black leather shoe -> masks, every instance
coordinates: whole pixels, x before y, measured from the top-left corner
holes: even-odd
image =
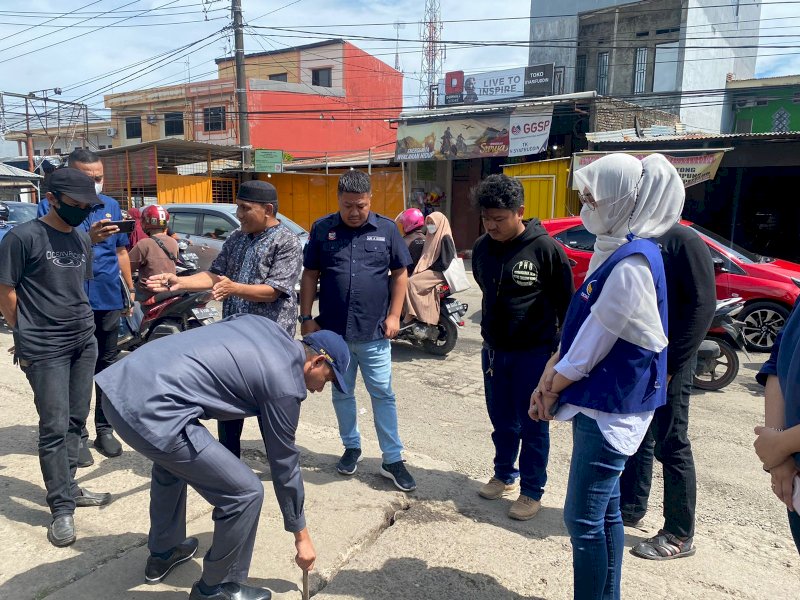
[[[94,442],[94,447],[103,455],[107,457],[116,457],[122,454],[122,447],[119,441],[114,437],[113,433],[109,432],[98,435]]]
[[[95,507],[107,505],[111,502],[112,498],[111,493],[98,493],[92,492],[84,488],[81,490],[81,494],[75,498],[76,507]]]
[[[227,582],[222,584],[219,592],[211,595],[202,594],[198,588],[197,582],[193,586],[190,595],[189,600],[270,600],[271,596],[271,592],[267,589],[254,587],[232,582]]]
[[[196,553],[198,546],[198,539],[194,537],[189,537],[180,544],[172,549],[171,554],[168,558],[164,559],[154,556],[150,556],[147,561],[145,571],[145,579],[147,584],[155,584],[160,582],[178,565],[191,559]]]
[[[62,515],[54,519],[48,529],[47,536],[49,541],[56,547],[63,547],[68,546],[74,543],[76,539],[76,533],[73,515]]]
[[[88,440],[81,439],[79,447],[77,465],[78,468],[82,468],[92,466],[94,463],[94,459],[88,446]]]

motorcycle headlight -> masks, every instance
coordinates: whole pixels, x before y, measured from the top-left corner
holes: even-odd
[[[792,277],[791,278],[792,282],[799,287],[800,287],[800,279]]]

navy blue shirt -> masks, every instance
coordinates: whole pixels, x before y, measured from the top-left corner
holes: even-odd
[[[390,271],[404,268],[411,263],[411,256],[394,221],[372,212],[361,227],[354,229],[343,223],[338,212],[317,220],[312,227],[304,253],[304,268],[320,272],[319,316],[315,319],[322,328],[339,333],[349,342],[365,342],[384,338],[383,324],[390,304]]]
[[[93,310],[119,310],[123,308],[122,285],[120,279],[120,271],[116,248],[128,246],[128,234],[117,233],[96,244],[92,244],[93,262],[92,260],[93,278],[85,282],[85,290]],[[96,207],[77,229],[80,229],[88,234],[91,225],[103,219],[122,220],[122,214],[118,202],[109,196],[100,194],[99,198],[105,203]],[[38,204],[37,213],[39,217],[46,215],[49,210],[49,202],[43,197]]]

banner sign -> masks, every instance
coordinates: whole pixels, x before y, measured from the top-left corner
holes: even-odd
[[[714,179],[725,152],[721,151],[686,154],[671,154],[655,150],[636,152],[630,151],[624,152],[640,160],[653,153],[661,153],[675,167],[682,179],[685,187],[689,187],[700,183]],[[579,170],[610,152],[584,152],[573,155],[572,172]]]
[[[268,150],[258,149],[254,151],[254,171],[262,173],[278,173],[282,172],[283,154],[283,150]]]
[[[525,97],[551,95],[553,91],[554,73],[554,63],[491,72],[465,75],[463,71],[448,72],[444,79],[439,81],[437,105],[444,106],[494,101]]]
[[[395,157],[399,161],[468,159],[508,155],[509,147],[508,116],[495,116],[411,123],[404,122],[399,125]]]
[[[510,120],[509,157],[543,153],[547,148],[552,120],[552,106],[534,111],[529,109],[512,113]]]

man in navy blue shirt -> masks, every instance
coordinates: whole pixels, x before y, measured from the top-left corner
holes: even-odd
[[[354,391],[356,373],[359,366],[371,399],[376,430],[383,457],[381,473],[403,491],[413,491],[417,485],[402,461],[403,446],[399,436],[395,396],[391,384],[391,350],[389,340],[397,335],[407,284],[407,266],[412,261],[409,252],[394,222],[371,211],[371,184],[367,173],[351,170],[341,176],[338,185],[339,212],[316,221],[312,227],[304,254],[304,270],[301,281],[299,322],[303,336],[323,328],[343,335],[353,356],[346,374],[348,394],[333,389],[333,402],[345,451],[337,465],[337,471],[344,475],[353,475],[361,458],[361,443],[357,420],[357,407]],[[314,319],[311,313],[318,281],[319,285],[319,315]]]
[[[119,353],[117,343],[119,322],[124,306],[123,291],[120,279],[121,272],[130,290],[134,290],[127,250],[128,236],[119,232],[118,227],[107,225],[110,220],[118,221],[123,219],[119,204],[112,198],[101,193],[104,175],[103,164],[98,155],[86,149],[78,148],[68,156],[68,165],[82,172],[94,180],[95,189],[103,204],[96,207],[78,228],[88,233],[92,244],[92,259],[93,277],[84,284],[93,311],[98,351],[95,374],[114,363]],[[113,429],[103,414],[101,403],[96,401],[94,422],[96,431],[95,448],[102,454],[109,457],[119,456],[122,452],[121,443],[113,436]],[[85,425],[81,437],[78,460],[78,467],[90,466],[94,461],[88,446],[88,432]],[[49,211],[49,205],[46,199],[42,199],[38,207],[38,216],[44,216]]]

